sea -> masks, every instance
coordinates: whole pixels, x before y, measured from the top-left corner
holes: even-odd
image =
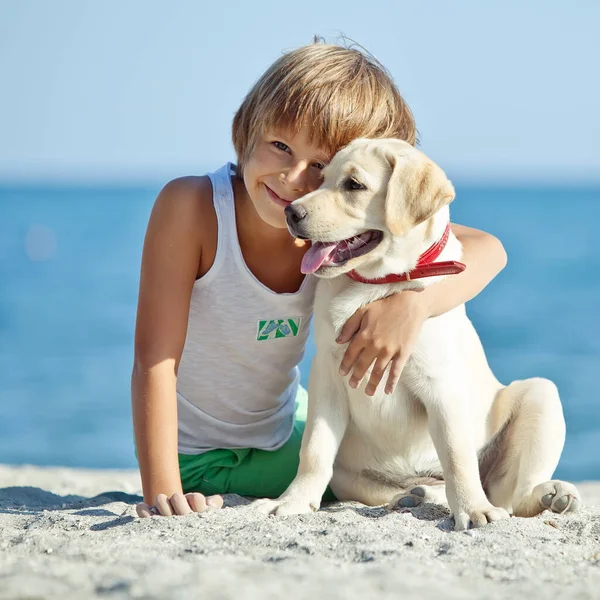
[[[103,468],[135,468],[129,390],[142,242],[150,211],[161,185],[111,186],[53,185],[0,185],[0,463]],[[537,187],[533,185],[511,186],[456,183],[457,196],[452,206],[453,221],[491,232],[502,240],[508,254],[507,268],[466,308],[482,339],[492,369],[503,383],[535,376],[551,378],[559,387],[567,425],[567,441],[555,476],[574,481],[600,479],[600,256],[600,187]],[[314,345],[311,339],[301,366],[303,384],[307,383]]]

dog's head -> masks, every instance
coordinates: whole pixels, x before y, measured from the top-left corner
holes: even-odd
[[[454,199],[454,188],[441,169],[423,154],[408,143],[396,139],[378,140],[358,139],[336,154],[332,161],[323,171],[324,179],[319,189],[294,202],[285,209],[288,227],[293,236],[314,241],[303,260],[302,269],[304,273],[314,273],[321,277],[332,277],[374,262],[385,255],[393,238],[406,235],[410,230],[431,217]]]

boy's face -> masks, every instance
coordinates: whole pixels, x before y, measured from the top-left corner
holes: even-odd
[[[284,130],[273,130],[264,132],[258,139],[256,146],[244,168],[244,183],[249,196],[262,220],[274,227],[286,228],[284,208],[293,201],[318,188],[322,180],[321,172],[330,160],[328,154],[312,142],[305,125],[297,134]]]

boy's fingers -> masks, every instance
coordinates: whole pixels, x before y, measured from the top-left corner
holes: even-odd
[[[198,493],[187,493],[185,497],[189,506],[195,512],[199,513],[205,511],[207,507],[207,500],[202,494]]]
[[[155,500],[155,507],[159,510],[160,515],[165,516],[172,516],[173,512],[172,508],[166,495],[164,494],[158,494]]]
[[[391,359],[391,355],[386,355],[377,359],[373,368],[371,374],[369,381],[365,390],[366,394],[370,396],[374,395],[381,380],[389,364]]]
[[[337,343],[346,343],[359,331],[362,319],[364,315],[364,309],[360,309],[355,313],[353,314],[343,326],[341,331],[336,340]]]
[[[180,493],[175,493],[170,497],[169,502],[174,514],[177,515],[186,515],[191,513],[192,511],[186,497]]]
[[[361,353],[355,363],[352,375],[351,376],[349,382],[350,387],[355,388],[359,387],[368,370],[371,366],[376,357],[374,356],[365,349]]]
[[[214,495],[207,498],[206,497],[206,501],[207,505],[213,508],[222,508],[224,501],[222,497],[218,495]]]
[[[401,356],[395,358],[392,362],[392,364],[386,385],[385,392],[388,395],[393,393],[398,383],[407,360]]]
[[[136,509],[137,515],[141,518],[147,518],[153,516],[152,507],[147,504],[142,502],[137,504]]]
[[[361,337],[357,336],[352,341],[346,349],[340,365],[339,371],[340,375],[345,376],[349,373],[363,351],[363,341]]]

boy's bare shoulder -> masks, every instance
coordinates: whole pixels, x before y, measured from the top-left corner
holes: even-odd
[[[199,234],[205,233],[212,230],[216,224],[216,216],[213,204],[213,194],[211,182],[209,176],[186,176],[174,179],[165,184],[158,196],[155,203],[154,211],[160,213],[161,220],[166,219],[184,223],[197,229]]]
[[[201,213],[209,204],[212,208],[212,185],[209,176],[184,176],[172,180],[165,184],[158,197],[165,204],[171,204],[175,207],[180,207],[184,210],[188,210],[195,209]]]

